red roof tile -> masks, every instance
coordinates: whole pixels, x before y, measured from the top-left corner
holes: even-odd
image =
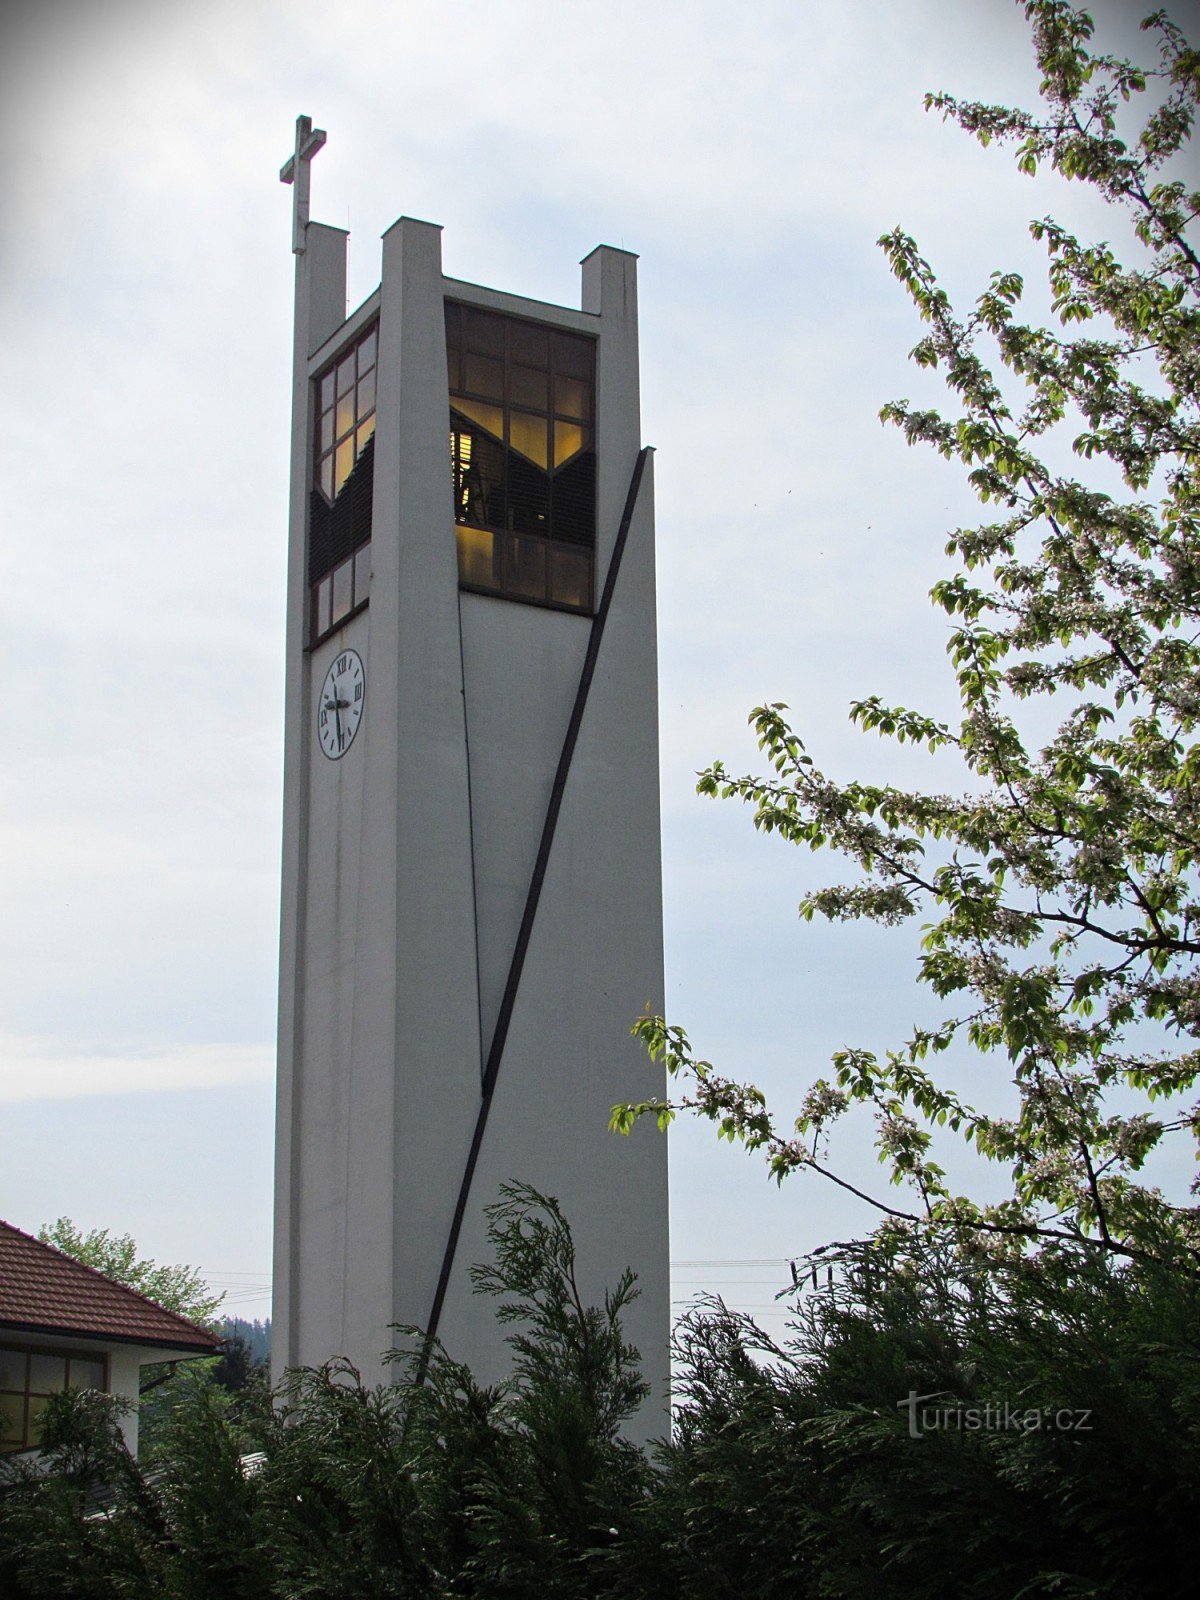
[[[218,1337],[178,1314],[167,1311],[134,1290],[120,1284],[5,1222],[0,1221],[0,1327],[78,1334],[140,1344],[210,1352],[220,1343]]]

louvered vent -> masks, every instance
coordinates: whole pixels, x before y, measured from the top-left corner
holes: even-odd
[[[374,441],[371,437],[331,506],[319,489],[314,487],[310,495],[309,547],[308,576],[310,585],[316,583],[371,537]]]

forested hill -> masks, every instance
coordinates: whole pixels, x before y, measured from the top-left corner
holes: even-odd
[[[269,1317],[262,1321],[237,1318],[224,1318],[219,1325],[220,1336],[226,1340],[237,1338],[244,1343],[254,1364],[269,1364],[271,1349],[271,1322]]]

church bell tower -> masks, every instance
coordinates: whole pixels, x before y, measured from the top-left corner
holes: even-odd
[[[276,1370],[348,1355],[373,1383],[394,1322],[434,1329],[451,1354],[491,1382],[507,1369],[493,1302],[472,1295],[468,1268],[489,1257],[484,1210],[505,1182],[523,1181],[558,1200],[573,1227],[585,1294],[597,1301],[630,1265],[642,1291],[625,1319],[655,1393],[634,1433],[663,1431],[669,1316],[666,1139],[644,1124],[626,1139],[606,1131],[611,1105],[663,1090],[629,1027],[645,1006],[663,1009],[652,457],[640,438],[635,256],[603,245],[583,260],[581,309],[553,306],[444,276],[439,227],[403,217],[383,236],[381,285],[346,315],[346,232],[307,220],[309,164],[325,137],[303,117],[282,179],[293,184],[296,282],[290,499],[273,1330]]]

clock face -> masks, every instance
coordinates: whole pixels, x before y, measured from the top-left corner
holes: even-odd
[[[328,669],[320,693],[317,710],[317,732],[322,751],[330,760],[337,760],[348,750],[360,725],[365,702],[365,673],[361,659],[356,651],[349,649],[341,652]]]

